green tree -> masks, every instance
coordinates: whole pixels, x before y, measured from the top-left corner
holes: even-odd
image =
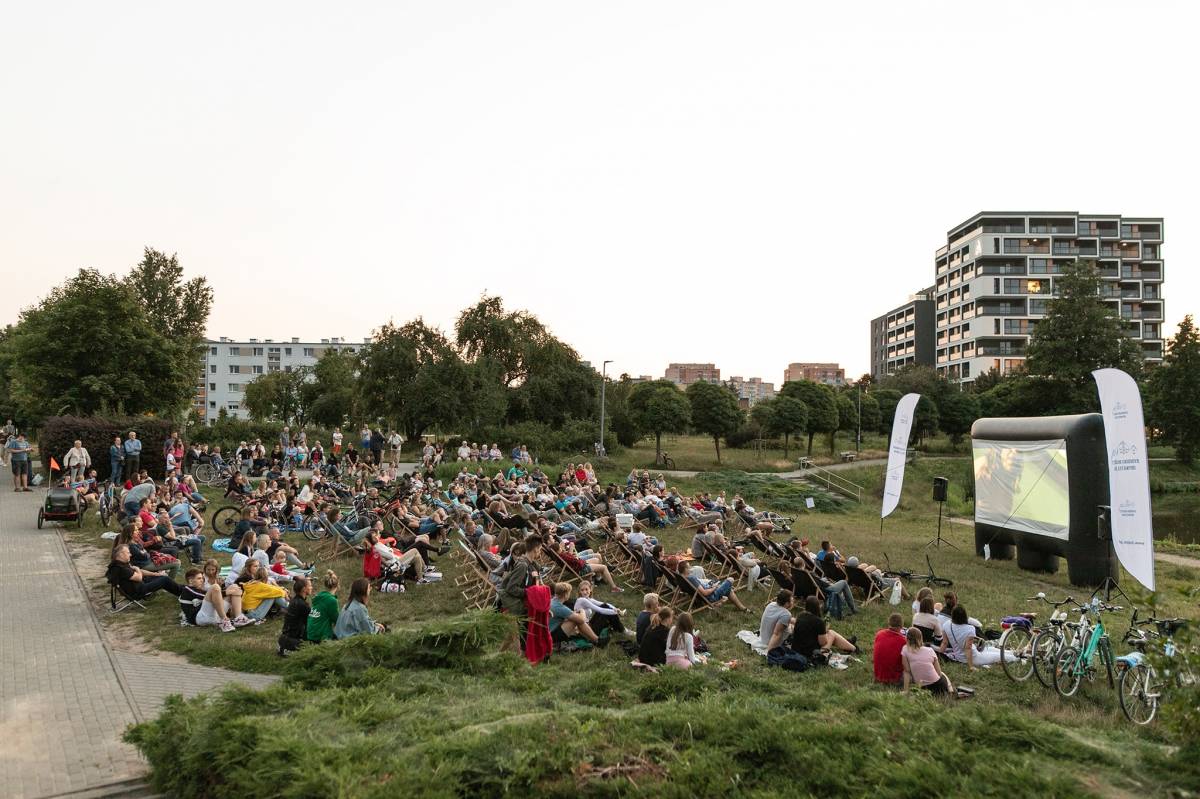
[[[938,406],[930,397],[921,396],[915,408],[910,433],[910,442],[918,446],[922,444],[925,438],[934,435],[938,432],[939,420]]]
[[[429,326],[420,317],[402,326],[384,325],[360,354],[358,396],[365,416],[370,420],[383,419],[401,429],[410,441],[415,441],[427,430],[440,425],[453,424],[462,418],[462,392],[466,382],[465,369],[456,352],[440,330]]]
[[[526,353],[524,363],[527,370],[522,383],[512,391],[508,412],[510,423],[525,421],[536,421],[560,427],[570,418],[593,419],[598,411],[600,374],[581,362],[575,350],[551,337]],[[485,358],[478,361],[495,365],[495,361]]]
[[[302,427],[307,421],[309,407],[315,398],[312,391],[308,390],[310,370],[302,367],[288,372],[282,371],[266,373],[257,377],[246,385],[243,400],[253,419],[260,421],[277,420],[287,424],[295,424]]]
[[[654,434],[656,443],[656,461],[661,457],[661,436],[665,433],[684,433],[691,421],[691,405],[688,399],[675,384],[667,380],[655,380],[634,385],[629,397],[628,404],[640,430]]]
[[[738,430],[743,422],[744,415],[738,404],[738,397],[725,386],[706,382],[696,382],[688,387],[686,393],[687,399],[690,403],[692,424],[697,431],[708,434],[713,437],[718,465],[720,461],[720,438]]]
[[[893,426],[895,411],[899,401],[903,396],[899,390],[883,388],[873,390],[871,396],[875,399],[880,411],[878,431],[885,435],[889,435]]]
[[[1061,276],[1054,278],[1054,295],[1048,304],[1046,316],[1034,326],[1028,346],[1025,367],[1029,375],[1042,376],[1058,381],[1073,392],[1072,402],[1080,411],[1097,407],[1091,372],[1099,368],[1112,367],[1122,369],[1137,378],[1141,374],[1142,360],[1139,343],[1125,334],[1124,326],[1110,305],[1103,302],[1099,296],[1101,283],[1095,261],[1079,260],[1068,265]]]
[[[357,382],[358,378],[358,355],[331,348],[312,366],[312,379],[306,383],[303,390],[308,396],[309,418],[318,425],[330,429],[348,424],[356,425],[364,419],[358,408]]]
[[[620,379],[614,382],[610,380],[606,390],[605,399],[606,426],[616,437],[619,444],[626,447],[633,447],[641,436],[636,419],[630,408],[629,399],[635,384],[628,374],[622,374]]]
[[[789,459],[789,451],[790,435],[801,435],[807,432],[809,416],[808,406],[802,401],[792,396],[779,396],[773,400],[773,416],[768,429],[784,436],[784,460]]]
[[[839,419],[835,393],[831,387],[811,381],[787,381],[780,389],[780,395],[794,398],[804,402],[808,409],[808,418],[805,432],[808,434],[808,456],[812,455],[812,444],[814,436],[819,433],[834,433],[838,429]]]
[[[860,397],[856,397],[856,403],[860,404],[861,422],[861,427],[862,431],[878,430],[881,422],[881,408],[872,393],[867,393],[864,391]]]
[[[497,368],[504,387],[513,388],[531,375],[533,354],[552,337],[538,319],[526,311],[505,312],[502,298],[484,294],[477,303],[461,312],[456,323],[456,343],[465,360],[490,360]]]
[[[980,417],[1031,417],[1075,412],[1070,408],[1071,400],[1067,397],[1068,408],[1060,410],[1060,403],[1065,395],[1072,394],[1068,387],[1056,388],[1059,383],[1048,378],[1035,377],[1020,373],[1007,376],[991,388],[976,394],[979,402]]]
[[[938,423],[942,430],[947,433],[954,449],[961,443],[963,436],[969,432],[973,423],[980,415],[980,405],[979,400],[975,394],[968,392],[950,392],[943,398],[938,410]]]
[[[1191,464],[1200,450],[1200,340],[1191,315],[1187,315],[1180,323],[1175,336],[1169,341],[1162,365],[1153,370],[1147,387],[1148,415],[1152,425],[1162,431],[1163,437],[1174,445],[1177,457],[1182,463]]]
[[[68,411],[80,416],[98,413],[152,414],[181,418],[191,404],[200,367],[200,351],[194,337],[184,335],[176,340],[165,334],[166,324],[151,313],[127,281],[92,270],[80,270],[74,277],[53,289],[43,301],[24,311],[5,342],[12,396],[28,423]],[[207,306],[194,311],[205,315],[199,322],[202,330],[207,314]]]

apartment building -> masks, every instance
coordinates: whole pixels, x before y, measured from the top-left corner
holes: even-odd
[[[912,365],[934,366],[935,316],[935,287],[931,286],[910,296],[907,302],[871,321],[871,374],[876,380]]]
[[[322,339],[318,342],[303,342],[297,337],[283,342],[270,339],[238,341],[222,337],[215,340],[207,340],[202,374],[198,383],[193,407],[204,419],[206,424],[212,424],[223,407],[230,417],[248,419],[249,415],[242,402],[246,385],[260,375],[279,371],[290,372],[301,367],[312,366],[330,349],[354,353],[363,345],[350,343],[341,338]],[[371,341],[364,338],[364,344]]]
[[[784,382],[807,380],[833,386],[841,386],[845,384],[845,371],[836,363],[791,363],[785,369]]]
[[[666,369],[665,378],[684,388],[696,382],[721,383],[720,371],[713,363],[670,363]]]
[[[1004,374],[1022,365],[1029,338],[1055,290],[1055,280],[1066,265],[1078,259],[1096,260],[1102,281],[1101,298],[1123,322],[1125,334],[1139,341],[1146,361],[1160,361],[1163,354],[1163,218],[1061,212],[981,212],[949,230],[946,243],[935,252],[934,363],[939,373],[952,380],[970,381],[994,368]]]
[[[773,398],[776,393],[773,383],[765,382],[759,377],[744,378],[740,376],[733,376],[725,383],[738,395],[739,403],[743,408],[751,407],[760,401]]]

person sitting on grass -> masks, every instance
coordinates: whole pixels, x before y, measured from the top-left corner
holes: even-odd
[[[966,664],[971,671],[1001,662],[1001,650],[995,647],[977,648],[979,637],[976,627],[970,623],[970,618],[962,605],[956,603],[953,608],[950,623],[942,626],[942,642],[938,651],[946,655],[948,659]],[[1015,653],[1009,652],[1011,658],[1016,659]]]
[[[306,640],[317,643],[334,638],[334,630],[339,614],[339,607],[336,595],[339,588],[339,578],[332,570],[327,570],[323,578],[322,583],[324,589],[313,598],[306,628]]]
[[[365,578],[358,578],[351,585],[349,601],[339,614],[334,629],[335,636],[340,640],[358,635],[371,635],[385,632],[385,626],[373,620],[368,613],[370,582]]]
[[[219,585],[209,586],[206,590],[205,575],[201,569],[192,567],[185,574],[185,584],[181,589],[179,600],[181,611],[187,623],[196,626],[217,626],[221,632],[232,632],[235,628],[227,613]]]
[[[130,548],[126,545],[118,545],[114,550],[106,574],[108,580],[117,584],[128,598],[136,600],[145,599],[161,589],[178,597],[181,593],[181,587],[167,576],[148,573],[130,563]]]
[[[944,627],[952,620],[953,610],[958,604],[958,599],[956,593],[952,591],[947,591],[944,595],[944,602],[942,607],[938,612],[939,619]],[[982,635],[983,624],[977,618],[967,616],[967,623],[976,628],[976,635]]]
[[[913,627],[907,630],[906,644],[902,649],[903,677],[903,686],[906,691],[912,686],[917,686],[937,695],[952,695],[954,688],[948,677],[942,671],[939,659],[933,649],[925,645],[921,632]]]
[[[915,614],[920,612],[920,604],[923,599],[928,597],[932,600],[934,596],[932,589],[928,586],[923,586],[917,593],[912,603],[912,612]],[[934,602],[934,613],[940,613],[943,604],[939,602]]]
[[[942,623],[939,617],[935,612],[932,594],[923,597],[919,605],[919,610],[913,615],[912,626],[917,628],[923,633],[926,643],[932,645],[940,645],[943,636]]]
[[[311,570],[313,563],[307,563],[300,558],[298,550],[282,541],[280,528],[275,523],[268,527],[267,534],[269,538],[269,546],[265,550],[273,563],[278,552],[284,553],[286,563],[300,569]]]
[[[667,641],[674,617],[674,610],[669,606],[663,606],[653,614],[646,630],[639,644],[638,653],[638,662],[653,667],[665,665],[666,661]]]
[[[293,582],[293,597],[284,616],[283,626],[277,642],[277,653],[281,656],[287,656],[288,652],[296,651],[306,639],[308,618],[311,612],[308,598],[312,593],[312,584],[306,577],[296,576]]]
[[[175,526],[169,511],[163,510],[158,513],[155,532],[162,540],[166,546],[186,551],[192,564],[202,563],[203,558],[203,546],[206,540],[204,536],[198,533],[194,533],[189,526]]]
[[[588,624],[584,613],[576,611],[566,604],[571,594],[571,584],[564,582],[554,584],[553,590],[554,594],[550,607],[549,629],[555,643],[561,644],[576,636],[581,636],[595,646],[605,646],[607,639],[601,640]]]
[[[683,669],[690,669],[693,665],[706,663],[707,659],[705,655],[696,654],[694,647],[694,626],[691,614],[685,612],[680,614],[667,637],[665,655],[665,665]]]
[[[613,635],[626,633],[621,619],[627,612],[622,608],[617,608],[608,603],[596,601],[593,597],[593,584],[587,580],[582,580],[578,587],[579,595],[571,605],[574,610],[583,614],[587,622],[599,636],[606,629]]]
[[[905,644],[905,634],[902,628],[902,616],[896,612],[889,616],[887,627],[878,631],[875,637],[872,651],[875,682],[894,686],[899,685],[904,675],[904,666],[901,661],[901,651]]]
[[[793,624],[792,649],[807,659],[810,663],[822,661],[828,651],[836,649],[842,652],[853,653],[857,651],[854,636],[848,639],[828,627],[821,615],[821,604],[816,596],[805,597],[804,611],[797,615]]]
[[[643,598],[643,609],[639,614],[636,621],[636,641],[640,646],[647,631],[651,625],[660,608],[660,598],[657,593],[651,592],[645,594]]]
[[[727,600],[740,610],[750,612],[749,608],[738,598],[733,588],[733,583],[731,579],[727,578],[719,582],[706,579],[703,568],[699,566],[695,566],[688,570],[686,561],[679,560],[677,564],[677,573],[691,584],[697,594],[710,604],[720,604]]]
[[[794,605],[794,596],[792,590],[784,589],[779,591],[775,600],[767,605],[763,613],[760,624],[760,642],[764,649],[768,652],[784,644],[791,630],[792,619],[791,610]]]
[[[263,621],[272,610],[283,611],[287,609],[289,603],[285,591],[270,581],[267,571],[258,560],[252,558],[247,560],[242,572],[236,580],[243,592],[242,599],[243,613],[253,621]]]
[[[250,620],[243,614],[241,602],[242,594],[241,586],[236,584],[226,585],[220,576],[220,566],[216,560],[211,558],[203,564],[204,585],[203,590],[207,593],[214,585],[221,589],[228,612],[235,627],[243,626],[242,622],[249,624]]]
[[[127,546],[130,551],[130,563],[147,572],[164,574],[173,581],[178,578],[180,565],[176,558],[158,552],[152,553],[145,549],[141,543],[142,537],[135,533],[140,523],[139,517],[133,517],[133,522],[124,526],[114,542],[114,551],[117,546]]]

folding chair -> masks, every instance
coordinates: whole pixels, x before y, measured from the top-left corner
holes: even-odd
[[[685,577],[676,573],[673,580],[675,584],[682,603],[682,599],[687,599],[687,608],[683,608],[680,603],[681,612],[688,612],[694,615],[705,610],[712,610],[715,606],[699,593],[694,585]]]
[[[141,600],[130,596],[120,587],[119,583],[111,579],[107,579],[110,586],[110,604],[109,615],[122,612],[132,607],[136,607],[141,610],[146,610],[146,607]]]
[[[353,545],[321,514],[317,514],[315,518],[325,533],[325,538],[316,546],[315,553],[318,560],[336,560],[343,552],[354,551]]]
[[[740,566],[730,554],[706,541],[701,541],[707,558],[711,563],[715,563],[718,568],[716,579],[722,579],[741,574]]]
[[[883,597],[883,591],[867,573],[858,568],[847,568],[845,572],[851,589],[859,589],[863,595],[862,604],[865,605]]]
[[[816,582],[811,573],[805,570],[793,568],[792,573],[793,593],[798,598],[802,598],[808,596],[816,596],[823,604],[825,600],[824,592]]]
[[[553,569],[557,570],[556,581],[572,583],[576,583],[586,579],[590,579],[590,575],[586,576],[577,570],[569,563],[557,552],[548,547],[543,547],[542,551],[547,557]]]

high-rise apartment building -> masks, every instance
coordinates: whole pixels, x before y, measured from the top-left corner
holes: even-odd
[[[840,386],[845,384],[845,371],[836,363],[791,363],[785,368],[784,382],[807,380],[833,386]]]
[[[765,382],[759,377],[744,378],[740,376],[732,376],[726,383],[737,395],[741,405],[746,408],[751,407],[760,401],[773,398],[776,392],[773,383]]]
[[[871,324],[871,373],[874,378],[879,379],[907,366],[916,365],[934,366],[935,314],[935,287],[931,286],[912,295],[907,302],[873,320]]]
[[[1067,264],[1078,259],[1096,260],[1102,281],[1101,298],[1124,323],[1125,334],[1139,341],[1146,361],[1161,361],[1163,350],[1163,219],[1059,212],[981,212],[948,231],[947,243],[935,252],[935,365],[939,373],[952,380],[970,381],[992,369],[1006,374],[1023,363],[1030,334],[1046,312],[1049,299],[1054,294],[1056,278]]]
[[[721,382],[720,371],[713,363],[670,363],[666,369],[665,378],[684,388],[696,382],[704,382],[717,383]]]
[[[198,383],[193,407],[204,419],[206,424],[213,424],[222,408],[233,418],[248,418],[249,414],[242,404],[246,385],[260,375],[280,371],[289,372],[301,367],[312,366],[330,349],[356,353],[362,345],[351,344],[340,338],[322,339],[318,342],[301,342],[298,338],[282,341],[251,339],[247,341],[236,341],[222,337],[216,340],[207,340],[202,374]]]

